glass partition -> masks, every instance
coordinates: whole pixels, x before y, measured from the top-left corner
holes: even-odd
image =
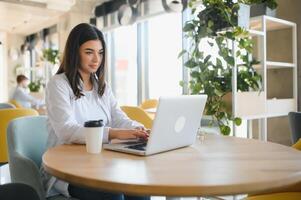
[[[137,28],[136,24],[131,26],[127,26],[121,27],[115,30],[114,31],[114,72],[115,78],[114,76],[115,94],[117,99],[120,105],[137,105]]]
[[[177,95],[182,94],[182,88],[179,84],[180,80],[182,80],[182,60],[177,58],[178,54],[182,49],[182,13],[173,13],[158,16],[153,18],[148,21],[149,51],[148,57],[149,63],[148,75],[149,83],[149,98],[157,98],[163,95]]]

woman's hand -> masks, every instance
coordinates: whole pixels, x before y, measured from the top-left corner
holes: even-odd
[[[146,129],[143,127],[137,127],[134,129],[146,131],[148,135],[150,134],[151,130],[150,129]]]
[[[122,140],[133,139],[140,139],[147,140],[147,139],[149,135],[146,130],[142,129],[119,129],[111,128],[109,131],[109,140],[116,139]]]

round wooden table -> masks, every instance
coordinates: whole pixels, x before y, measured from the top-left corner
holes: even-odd
[[[127,194],[144,195],[189,196],[201,196],[224,195],[259,193],[264,192],[298,183],[301,181],[301,152],[289,147],[277,144],[255,140],[221,136],[207,135],[204,141],[198,141],[192,146],[147,157],[143,157],[104,150],[99,154],[95,155],[86,153],[85,145],[62,145],[48,150],[43,156],[43,162],[48,172],[56,177],[74,184],[116,192],[122,192]]]

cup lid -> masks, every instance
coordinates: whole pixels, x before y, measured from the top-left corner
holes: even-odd
[[[84,127],[101,127],[105,124],[103,124],[103,120],[101,119],[99,120],[93,120],[87,121],[84,123]]]

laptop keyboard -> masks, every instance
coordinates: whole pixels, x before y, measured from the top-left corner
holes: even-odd
[[[141,141],[135,140],[136,141],[132,141],[122,142],[123,145],[132,145],[141,144]]]
[[[125,148],[127,148],[141,151],[145,151],[146,145],[148,143],[145,142],[143,143],[136,144],[134,145],[130,145]]]

